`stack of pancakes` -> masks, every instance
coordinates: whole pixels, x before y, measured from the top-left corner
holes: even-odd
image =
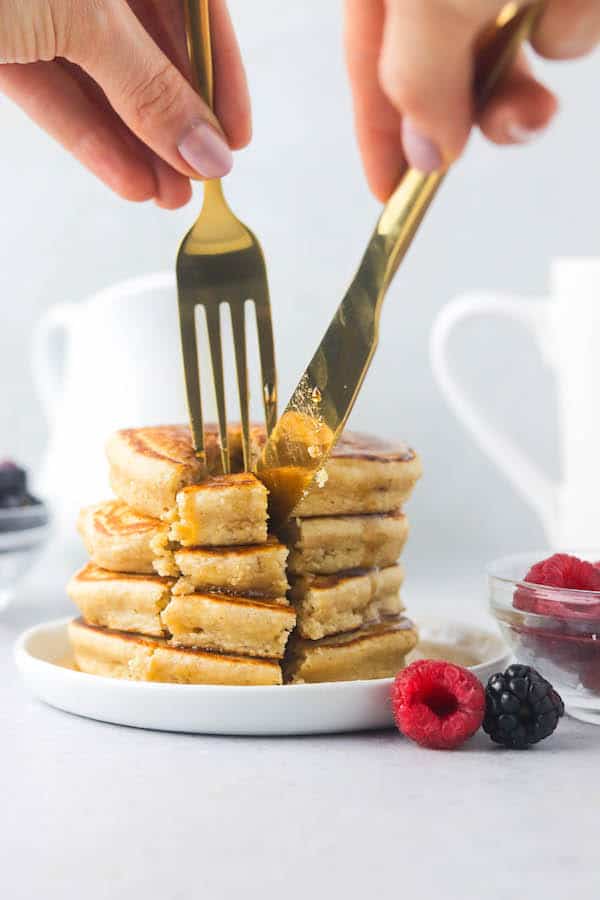
[[[398,561],[408,535],[408,523],[402,509],[421,473],[420,459],[405,445],[395,446],[371,437],[346,434],[338,443],[325,471],[325,475],[296,509],[293,516],[280,532],[280,538],[289,547],[288,572],[290,583],[289,595],[297,614],[297,626],[288,644],[284,666],[285,680],[294,683],[385,677],[396,672],[403,666],[404,656],[416,645],[416,634],[411,622],[405,618],[400,591],[405,575]]]
[[[195,457],[187,427],[169,426],[117,432],[107,446],[111,483],[118,499],[82,510],[78,526],[92,561],[69,583],[69,593],[83,617],[71,625],[71,638],[78,667],[88,672],[143,680],[227,684],[278,684],[283,682],[280,661],[297,617],[286,595],[286,547],[267,534],[267,489],[251,474],[241,473],[204,479],[204,468]],[[211,467],[216,464],[217,443],[213,433],[207,449]],[[233,460],[241,466],[239,433]]]
[[[188,683],[265,684],[305,681],[341,680],[388,675],[402,667],[404,655],[417,641],[411,622],[403,618],[399,592],[403,575],[397,560],[407,536],[407,522],[400,510],[420,474],[420,463],[413,451],[350,435],[341,441],[318,482],[276,537],[268,533],[267,490],[253,475],[243,472],[239,428],[230,433],[234,474],[205,477],[205,468],[195,457],[188,428],[179,425],[117,431],[106,447],[115,499],[83,510],[78,526],[92,561],[73,577],[67,590],[82,615],[69,626],[77,666],[83,671],[115,677]],[[214,430],[209,435],[207,450],[209,470],[217,470],[218,446]],[[253,456],[259,454],[265,434],[253,428]]]

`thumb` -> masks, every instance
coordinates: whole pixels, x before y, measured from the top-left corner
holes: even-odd
[[[76,6],[81,27],[73,28],[66,57],[80,66],[100,85],[112,106],[133,133],[179,172],[188,176],[199,175],[209,178],[220,177],[228,173],[232,167],[233,156],[216,117],[176,67],[156,44],[124,0],[107,0],[99,3],[95,0],[78,0]]]

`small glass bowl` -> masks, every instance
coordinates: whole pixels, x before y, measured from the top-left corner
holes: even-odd
[[[42,502],[36,502],[25,506],[0,510],[0,611],[10,604],[19,580],[29,569],[48,538],[50,530],[48,510]]]
[[[535,553],[519,554],[501,559],[492,564],[489,570],[490,608],[518,662],[534,667],[551,682],[561,695],[570,714],[584,721],[600,725],[600,591],[584,591],[530,584],[522,580],[532,566],[550,555],[547,550]],[[592,552],[568,551],[572,555],[596,564],[600,559],[600,551]]]

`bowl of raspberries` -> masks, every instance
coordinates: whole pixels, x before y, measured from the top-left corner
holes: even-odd
[[[45,504],[31,494],[28,488],[26,471],[11,460],[0,460],[0,610],[7,606],[14,594],[15,589],[20,579],[27,571],[48,538],[49,530],[49,517]]]
[[[600,724],[600,552],[574,552],[520,554],[499,560],[491,566],[489,572],[490,606],[505,638],[519,662],[539,669],[553,682],[563,698],[570,714],[584,721]]]

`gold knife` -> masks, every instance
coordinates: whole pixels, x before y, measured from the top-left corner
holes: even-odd
[[[270,514],[276,523],[284,521],[307,492],[313,480],[319,485],[326,476],[323,467],[346,423],[377,347],[381,308],[389,285],[446,173],[444,169],[427,175],[410,168],[384,207],[356,274],[327,331],[265,446],[257,466],[257,474],[270,491]],[[490,31],[483,35],[477,61],[474,89],[477,107],[483,106],[505,72],[509,70],[523,41],[529,37],[544,6],[543,1],[522,6],[517,3],[506,4]]]

